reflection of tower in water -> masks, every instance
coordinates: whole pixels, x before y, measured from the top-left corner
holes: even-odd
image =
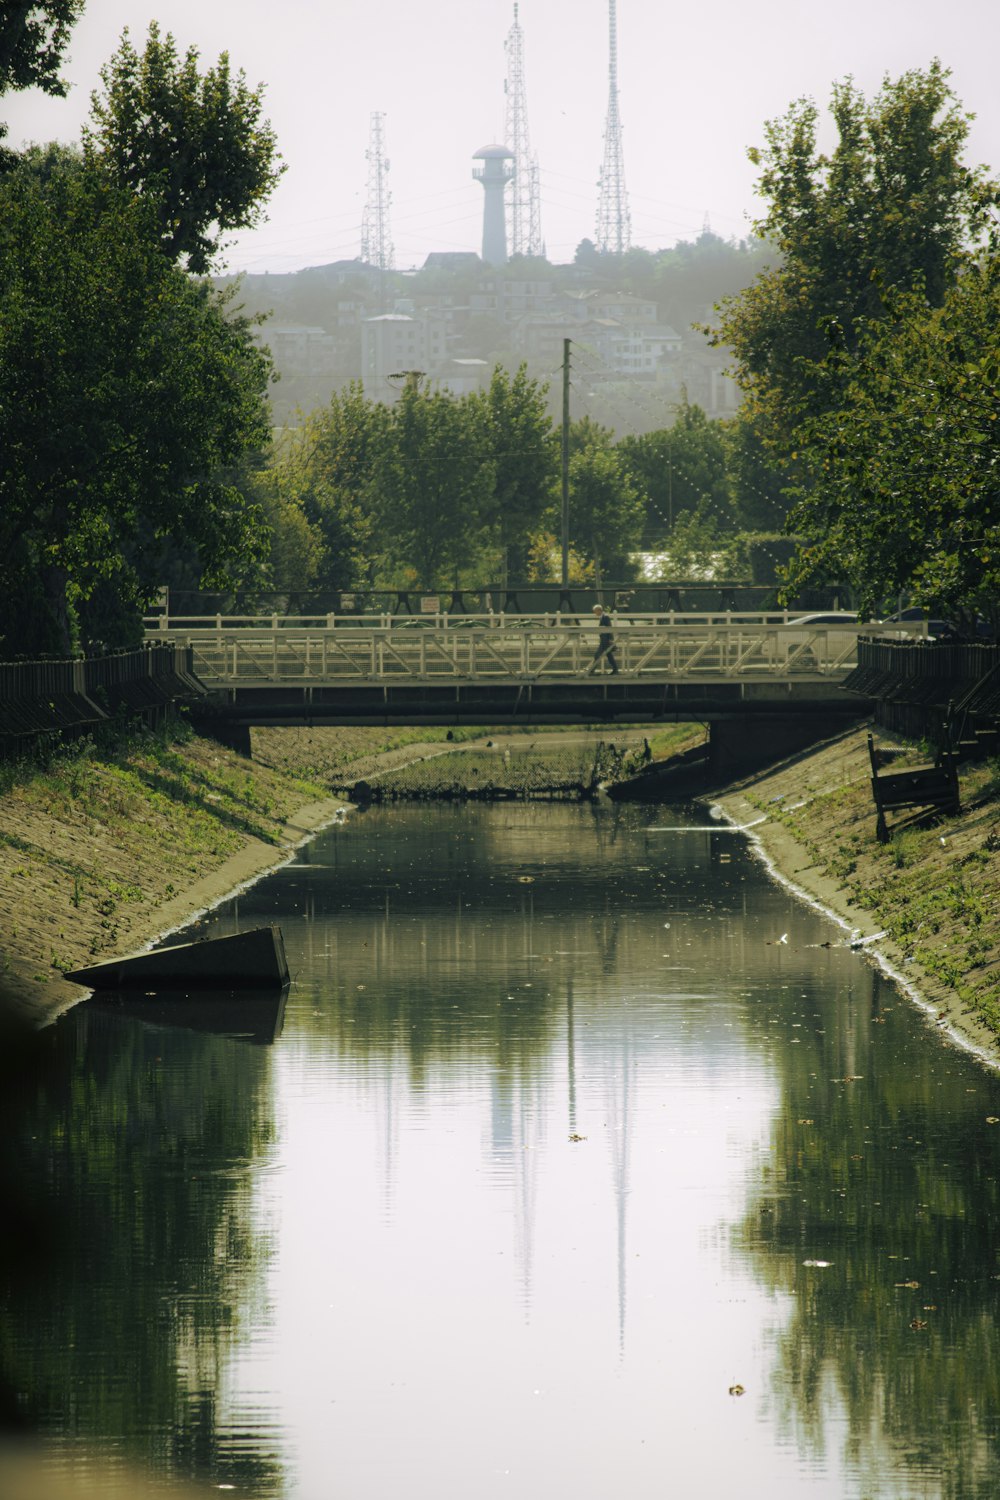
[[[624,1355],[627,1291],[626,1252],[627,1205],[629,1190],[629,1170],[634,1120],[633,1115],[636,1066],[630,1024],[626,1021],[622,1030],[620,1053],[617,1062],[610,1056],[606,1066],[605,1094],[616,1216],[616,1239],[619,1352]]]
[[[531,1305],[535,1218],[536,1214],[538,1157],[545,1140],[544,1125],[547,1107],[544,1081],[529,1073],[498,1068],[495,1072],[492,1099],[492,1155],[495,1162],[507,1164],[512,1195],[514,1250],[520,1276],[523,1302],[526,1312]]]

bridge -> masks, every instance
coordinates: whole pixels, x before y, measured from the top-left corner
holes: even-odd
[[[840,687],[857,664],[859,635],[871,635],[874,627],[782,613],[612,613],[618,673],[590,674],[598,633],[593,614],[515,614],[158,616],[146,621],[147,642],[180,644],[192,650],[194,673],[210,692],[204,711],[228,742],[248,749],[251,726],[304,724],[381,725],[389,724],[632,723],[689,720],[718,724],[741,720],[743,738],[757,725],[773,739],[780,721],[841,719],[864,712],[867,702]],[[892,637],[913,638],[927,633],[922,621],[891,628]]]

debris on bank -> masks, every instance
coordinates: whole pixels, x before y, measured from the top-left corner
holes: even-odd
[[[958,765],[962,812],[922,807],[894,823],[884,844],[877,835],[867,728],[863,726],[712,795],[733,824],[753,830],[751,837],[778,874],[854,930],[856,943],[890,971],[902,977],[907,988],[925,1004],[936,1023],[943,1023],[995,1059],[1000,1051],[1000,760]],[[892,763],[901,771],[923,763],[921,747],[899,740]]]
[[[533,741],[523,749],[491,742],[486,748],[431,755],[377,775],[338,784],[333,788],[360,804],[413,800],[455,801],[586,800],[597,796],[607,785],[622,776],[629,747],[601,740],[584,745],[542,746]]]

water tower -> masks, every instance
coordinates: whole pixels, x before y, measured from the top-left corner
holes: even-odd
[[[473,168],[473,176],[482,183],[485,195],[484,206],[482,257],[488,265],[501,266],[507,263],[507,250],[504,193],[507,184],[513,177],[513,153],[506,145],[486,145],[474,154],[474,160],[483,163]]]

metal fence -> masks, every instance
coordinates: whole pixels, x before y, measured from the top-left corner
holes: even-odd
[[[121,715],[136,716],[151,724],[158,722],[173,703],[203,697],[205,690],[193,674],[191,649],[179,642],[155,642],[135,650],[89,658],[0,663],[0,753],[8,756],[21,752],[40,737],[58,735],[69,737],[86,732]]]
[[[984,730],[1000,723],[1000,644],[984,642],[912,641],[873,639],[860,642],[858,664],[845,680],[844,687],[876,700],[876,721],[881,728],[913,738],[927,738],[938,744],[955,733],[963,734],[966,723]]]

